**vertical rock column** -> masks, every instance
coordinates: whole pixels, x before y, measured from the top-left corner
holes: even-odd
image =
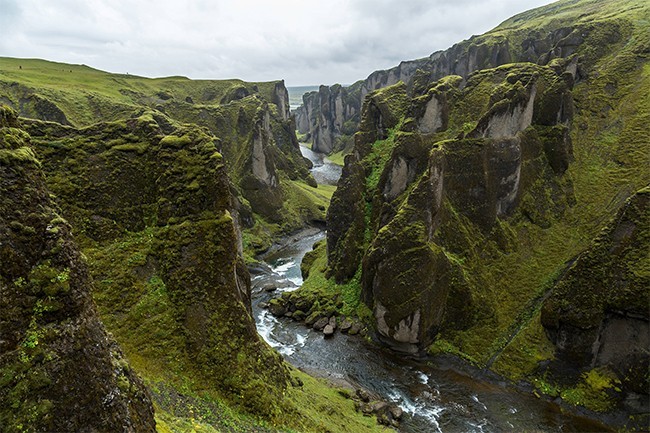
[[[0,427],[3,432],[35,431],[40,432],[155,432],[152,404],[141,381],[130,368],[117,345],[107,333],[99,319],[91,296],[92,280],[71,235],[70,227],[58,214],[46,188],[40,164],[29,145],[29,135],[20,129],[14,112],[0,106],[0,269]]]

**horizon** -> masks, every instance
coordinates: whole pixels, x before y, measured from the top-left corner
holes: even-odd
[[[287,87],[297,87],[351,83],[364,79],[374,71],[388,69],[405,60],[423,58],[477,34],[489,31],[511,16],[553,2],[549,0],[500,0],[486,5],[477,0],[437,1],[413,0],[403,4],[395,1],[337,0],[332,4],[286,0],[271,4],[257,0],[244,0],[234,5],[224,1],[208,2],[197,0],[180,4],[166,0],[161,2],[145,1],[134,5],[124,0],[109,2],[102,0],[87,2],[71,0],[54,7],[43,0],[0,0],[3,11],[0,22],[7,35],[0,40],[0,56],[41,59],[61,63],[84,65],[107,72],[153,78],[181,76],[196,80],[215,80],[238,79],[255,82],[284,80]]]

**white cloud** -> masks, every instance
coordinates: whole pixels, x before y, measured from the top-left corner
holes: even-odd
[[[150,76],[183,75],[195,78],[240,78],[251,81],[285,79],[288,85],[350,83],[367,76],[374,70],[394,66],[401,61],[426,56],[472,35],[483,33],[514,14],[550,2],[550,0],[498,0],[487,2],[479,0],[331,0],[327,2],[311,0],[236,0],[140,0],[0,0],[0,25],[3,30],[0,39],[0,56],[35,57],[62,62],[83,63],[105,70]]]

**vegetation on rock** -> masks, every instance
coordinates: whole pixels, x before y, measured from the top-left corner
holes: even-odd
[[[30,143],[30,137],[21,128],[14,111],[0,105],[0,194],[3,198],[0,204],[0,264],[0,325],[2,329],[0,344],[0,424],[4,432],[89,431],[108,432],[121,431],[154,432],[155,428],[153,409],[149,395],[140,379],[128,363],[114,339],[104,329],[91,296],[93,281],[83,257],[73,239],[69,223],[60,216],[61,212],[51,198],[40,163]]]
[[[299,149],[283,98],[284,84],[200,82],[177,78],[158,80],[108,74],[88,68],[37,61],[19,61],[23,68],[12,71],[17,59],[0,60],[0,79],[3,101],[22,109],[20,123],[11,109],[2,109],[2,141],[13,149],[0,151],[0,162],[12,166],[19,162],[37,167],[43,182],[68,222],[53,224],[53,232],[67,233],[71,227],[88,263],[88,277],[95,281],[92,293],[102,320],[121,348],[112,342],[115,359],[122,360],[121,351],[132,366],[118,369],[122,382],[134,381],[133,392],[146,394],[134,371],[141,375],[153,398],[158,431],[191,431],[195,425],[212,431],[318,431],[322,429],[372,432],[380,428],[356,412],[353,403],[326,384],[293,370],[258,336],[250,312],[250,280],[243,257],[253,260],[254,254],[269,247],[274,237],[311,221],[322,222],[333,188],[316,186]],[[22,399],[25,393],[40,402],[15,413],[14,403],[6,421],[19,429],[49,412],[48,399],[27,384],[40,379],[39,370],[23,367],[15,398]],[[49,296],[76,276],[65,268],[47,264],[32,271],[34,281],[52,281]],[[45,347],[46,336],[40,334],[41,310],[49,317],[49,305],[37,304],[40,315],[33,320],[24,314],[27,346]],[[32,95],[42,92],[51,107],[56,105],[65,118],[30,108],[31,97],[20,94]],[[153,429],[153,414],[149,398],[131,397],[133,406],[146,401],[149,415],[141,422]],[[1,392],[13,392],[13,370],[7,370]],[[14,222],[27,241],[38,233]],[[309,403],[316,394],[323,400],[317,407]],[[60,67],[71,76],[58,77]],[[16,299],[8,298],[14,312]],[[134,431],[149,431],[135,424]],[[31,287],[31,280],[24,276],[26,287]],[[92,386],[94,378],[83,379]],[[26,208],[24,218],[33,210]]]
[[[586,1],[560,2],[514,17],[487,34],[473,38],[421,62],[426,73],[407,74],[408,61],[384,75],[396,80],[400,69],[404,83],[369,93],[359,117],[360,126],[328,213],[327,275],[342,284],[360,279],[362,300],[371,310],[375,336],[394,349],[409,352],[452,353],[480,367],[488,367],[514,381],[527,380],[542,392],[588,409],[613,413],[617,424],[637,428],[648,421],[638,417],[626,418],[638,409],[633,401],[648,402],[647,381],[631,371],[647,371],[648,352],[642,349],[648,322],[647,307],[648,285],[643,273],[644,259],[627,249],[619,256],[601,249],[608,259],[588,266],[589,253],[578,260],[584,271],[568,270],[574,261],[632,194],[650,183],[647,122],[650,93],[647,22],[650,9],[639,1]],[[625,328],[633,366],[613,362],[571,361],[571,373],[554,366],[580,346],[570,348],[563,343],[580,340],[584,332],[598,333],[602,322]],[[349,91],[375,82],[386,86],[379,72]],[[645,391],[623,386],[632,382],[645,384]],[[638,249],[646,251],[643,231],[639,232]]]

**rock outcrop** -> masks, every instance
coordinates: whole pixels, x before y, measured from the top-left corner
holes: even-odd
[[[321,86],[318,92],[311,92],[303,95],[303,104],[295,112],[299,133],[308,135],[314,150],[325,153],[352,149],[351,135],[358,130],[361,119],[361,106],[366,95],[373,91],[402,82],[407,84],[413,95],[427,88],[429,84],[447,76],[456,75],[466,79],[474,72],[516,62],[529,62],[545,65],[555,58],[567,58],[576,52],[591,30],[591,26],[567,26],[559,20],[543,31],[536,29],[512,29],[512,22],[523,19],[524,13],[505,22],[492,31],[456,44],[446,50],[432,53],[429,57],[401,62],[398,66],[385,70],[375,71],[364,80],[357,81],[349,87],[335,86]],[[430,110],[435,110],[433,101]],[[424,118],[426,124],[432,121]]]
[[[234,185],[240,206],[242,227],[249,228],[255,224],[254,213],[271,223],[279,223],[281,216],[296,215],[292,221],[281,221],[290,229],[295,229],[306,221],[323,219],[322,212],[306,211],[303,206],[299,209],[286,209],[294,203],[287,203],[286,196],[292,193],[292,181],[301,181],[315,187],[316,183],[309,171],[309,165],[302,156],[295,133],[295,126],[289,112],[288,92],[283,81],[263,83],[248,83],[238,80],[217,81],[205,80],[196,81],[175,77],[157,81],[139,77],[123,76],[81,67],[90,83],[76,86],[60,86],[54,71],[50,82],[23,80],[20,73],[15,77],[16,81],[0,77],[0,101],[12,106],[21,116],[71,126],[86,127],[98,122],[118,120],[139,115],[144,112],[157,112],[172,120],[202,126],[219,138],[218,149],[227,161],[226,169]],[[75,80],[75,74],[68,73],[62,80]],[[32,70],[28,61],[24,71]],[[42,90],[41,85],[49,85],[47,91]],[[114,97],[114,91],[121,96]]]
[[[20,127],[14,111],[0,105],[0,262],[0,327],[2,331],[0,339],[0,423],[3,432],[41,432],[64,431],[89,432],[156,432],[152,404],[142,382],[130,367],[116,343],[103,327],[91,296],[93,281],[71,233],[71,228],[51,198],[41,166],[30,143],[30,136]]]
[[[416,352],[428,346],[444,326],[470,325],[476,308],[473,284],[453,257],[462,250],[454,224],[468,224],[488,237],[500,220],[512,216],[517,208],[525,207],[522,198],[542,185],[558,192],[548,205],[560,209],[573,201],[570,188],[560,180],[564,170],[555,173],[545,149],[554,148],[565,157],[564,169],[572,153],[566,123],[569,119],[567,113],[551,116],[557,124],[544,125],[545,100],[558,97],[569,105],[571,83],[550,68],[531,65],[504,67],[475,74],[462,90],[457,85],[462,81],[453,77],[434,84],[424,96],[413,99],[409,106],[406,85],[396,85],[370,95],[364,105],[364,115],[353,154],[347,157],[345,172],[328,213],[328,246],[330,271],[339,282],[349,281],[362,263],[362,294],[364,302],[372,309],[379,338],[399,351]],[[491,94],[487,111],[481,114],[474,128],[466,134],[430,147],[430,130],[441,131],[449,124],[449,115],[461,114],[463,101],[478,97],[477,93],[487,85],[497,89]],[[363,230],[366,211],[364,201],[372,208],[370,223]],[[372,239],[364,252],[364,234],[369,229]],[[369,188],[365,175],[378,179],[375,188]],[[407,119],[393,136],[387,132],[397,126],[401,118]],[[380,151],[376,140],[384,141],[390,150]],[[558,133],[548,134],[549,127]]]
[[[650,8],[635,3],[594,1],[560,2],[509,20],[491,33],[471,39],[477,47],[458,53],[464,61],[447,63],[442,52],[425,72],[415,72],[411,80],[371,92],[365,98],[353,148],[345,161],[344,172],[328,212],[327,254],[330,280],[346,296],[357,291],[368,310],[356,309],[371,322],[376,339],[400,353],[454,354],[517,381],[529,381],[538,393],[619,417],[612,423],[636,429],[647,424],[647,417],[634,415],[648,401],[647,380],[638,375],[647,370],[648,296],[646,240],[647,188],[626,203],[627,198],[648,183],[648,78],[647,31],[640,23],[650,16]],[[621,212],[592,246],[589,242],[621,208]],[[374,82],[390,81],[400,73],[375,75]],[[534,60],[491,67],[501,61]],[[430,82],[436,74],[455,73]]]
[[[259,339],[250,310],[250,279],[241,254],[241,240],[236,222],[238,214],[223,156],[217,151],[221,141],[204,129],[193,125],[181,126],[159,113],[151,112],[122,121],[96,124],[84,130],[36,121],[27,122],[38,152],[43,155],[43,166],[50,188],[59,198],[64,214],[90,247],[93,274],[102,282],[98,296],[100,309],[115,336],[128,355],[136,354],[158,368],[189,372],[249,411],[266,417],[276,409],[268,402],[280,399],[289,376],[279,356]],[[269,116],[261,112],[259,127],[262,134]],[[263,175],[260,182],[271,179],[262,167],[254,174]],[[159,340],[150,341],[150,334],[163,335]],[[58,137],[58,145],[48,141],[54,136]]]
[[[541,321],[556,349],[556,370],[569,367],[578,373],[595,368],[611,370],[627,396],[646,394],[645,403],[647,408],[647,392],[650,386],[647,374],[650,358],[647,351],[650,346],[650,277],[648,259],[650,248],[650,188],[646,187],[638,192],[627,201],[612,221],[577,260],[560,281],[556,284],[542,309]],[[643,400],[639,400],[635,410],[644,407]]]

